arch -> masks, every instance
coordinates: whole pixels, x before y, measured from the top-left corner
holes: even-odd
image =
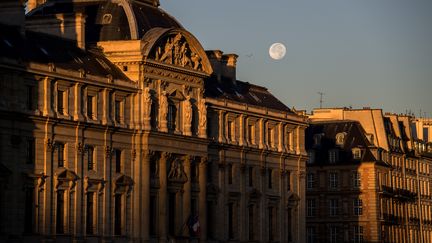
[[[116,0],[112,2],[115,3],[116,3],[123,7],[124,10],[127,18],[128,20],[129,27],[131,38],[132,40],[136,40],[139,39],[138,28],[138,26],[136,18],[132,7],[130,1],[124,0]]]
[[[148,59],[171,65],[188,68],[196,71],[200,71],[210,75],[214,72],[203,47],[201,45],[199,41],[189,32],[183,29],[175,28],[161,28],[154,28],[149,31],[143,36],[142,40],[146,42],[146,45],[142,51],[144,56]],[[186,59],[183,63],[180,63],[173,57],[167,57],[166,53],[171,52],[175,54],[173,50],[175,44],[182,45],[183,50],[188,48],[191,51],[186,51],[180,54],[188,55]],[[199,65],[194,61],[193,58],[199,59]],[[168,58],[172,58],[172,62]],[[188,62],[187,58],[191,59]]]

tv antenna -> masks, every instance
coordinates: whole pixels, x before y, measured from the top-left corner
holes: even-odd
[[[317,92],[320,96],[320,110],[322,107],[323,101],[323,97],[325,93],[321,92]]]

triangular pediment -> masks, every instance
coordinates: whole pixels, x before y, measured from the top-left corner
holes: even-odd
[[[173,91],[169,93],[169,96],[171,99],[178,100],[182,101],[186,99],[182,92],[176,89],[174,90]]]

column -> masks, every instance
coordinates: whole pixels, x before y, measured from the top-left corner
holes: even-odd
[[[81,109],[82,105],[82,98],[81,85],[80,83],[76,83],[74,86],[74,109],[73,118],[75,121],[82,120],[83,120],[83,114]]]
[[[53,103],[51,98],[52,96],[52,89],[51,87],[52,83],[51,83],[52,81],[53,80],[48,77],[47,77],[43,80],[43,93],[44,97],[43,108],[43,115],[46,116],[53,116],[52,103]]]
[[[242,146],[245,144],[245,115],[243,114],[242,113],[239,117],[239,145]]]
[[[150,181],[150,169],[151,155],[152,157],[151,151],[143,151],[142,160],[142,168],[141,166],[142,171],[141,175],[142,175],[141,181],[142,185],[141,190],[142,203],[141,218],[141,234],[143,242],[149,242],[150,238],[150,190],[151,186]]]
[[[159,178],[160,182],[159,195],[159,242],[164,243],[167,241],[167,209],[168,211],[167,204],[167,164],[170,153],[164,152],[162,152],[159,161]]]
[[[199,211],[200,233],[200,242],[206,242],[207,238],[207,198],[206,193],[207,193],[206,189],[207,179],[207,159],[206,157],[202,157],[199,166],[199,191],[200,189],[199,196]]]
[[[133,200],[132,207],[132,226],[131,224],[132,232],[132,239],[136,241],[140,239],[142,232],[142,228],[144,224],[142,223],[143,219],[142,210],[142,200],[144,196],[141,192],[142,192],[142,181],[144,178],[142,174],[142,169],[144,161],[141,161],[141,150],[139,140],[139,135],[134,135],[133,140],[135,145],[132,151],[132,176],[135,183],[133,187],[133,191],[132,196]]]
[[[246,242],[248,239],[248,225],[247,214],[248,216],[246,209],[247,209],[246,186],[246,167],[247,169],[245,162],[246,158],[246,153],[242,152],[243,154],[242,159],[243,157],[240,167],[240,191],[241,195],[240,202],[240,208],[239,206],[240,211],[239,216],[240,214],[240,221],[239,219],[240,224],[239,237],[241,242]]]
[[[53,154],[55,147],[54,141],[50,139],[46,139],[45,144],[45,174],[50,177],[46,178],[50,181],[47,181],[44,192],[44,206],[43,215],[44,213],[43,231],[42,233],[48,237],[55,234],[54,215],[54,184],[53,161]],[[48,135],[46,131],[46,136]]]
[[[75,225],[72,227],[75,229],[74,234],[76,238],[76,242],[80,242],[83,240],[82,237],[84,233],[85,219],[84,212],[83,208],[86,202],[86,197],[84,189],[84,180],[77,180],[76,190],[75,207],[74,214]],[[77,174],[80,178],[84,178],[84,161],[83,157],[85,152],[85,147],[84,143],[78,141],[83,141],[82,134],[82,130],[77,126],[77,136],[76,149],[75,170]]]
[[[104,168],[104,178],[107,182],[104,188],[103,201],[102,203],[103,207],[102,228],[103,242],[111,242],[112,232],[112,209],[113,195],[111,190],[112,186],[112,177],[111,173],[112,169],[112,148],[106,144],[110,144],[106,140]]]
[[[224,111],[220,110],[219,112],[218,127],[219,127],[218,134],[218,142],[223,143],[227,142],[226,141],[225,132],[225,118]]]
[[[184,157],[184,171],[188,180],[184,183],[184,188],[183,186],[184,191],[183,196],[183,219],[182,223],[187,222],[191,212],[191,186],[192,188],[191,179],[191,163],[192,157],[188,155]],[[182,232],[184,235],[189,236],[189,232],[190,231],[186,230]]]

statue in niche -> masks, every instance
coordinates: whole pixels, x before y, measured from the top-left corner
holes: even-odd
[[[150,90],[150,88],[146,87],[144,90],[144,114],[145,118],[148,118],[150,116],[152,101]]]
[[[171,164],[170,170],[168,174],[168,178],[173,179],[181,179],[183,176],[183,170],[181,162],[177,159],[175,159]]]
[[[185,103],[184,107],[185,117],[185,125],[187,126],[191,126],[193,113],[192,106],[190,99],[190,96],[187,96],[186,100],[184,101]]]
[[[157,48],[154,54],[156,60],[167,64],[171,64],[202,71],[201,57],[190,49],[189,45],[181,34],[182,33],[178,33],[177,35],[172,38],[168,37],[163,47],[163,51],[161,47]]]
[[[163,91],[160,97],[160,112],[161,118],[162,120],[166,120],[167,118],[168,106],[168,102],[166,94],[166,91]]]
[[[199,122],[200,127],[206,127],[207,117],[206,119],[207,113],[206,106],[205,102],[206,102],[204,98],[201,98],[199,102],[199,111],[200,115]]]

